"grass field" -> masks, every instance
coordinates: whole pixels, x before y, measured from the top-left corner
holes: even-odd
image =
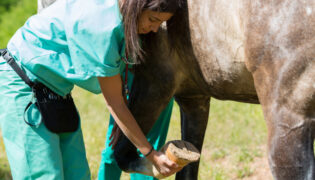
[[[272,179],[268,168],[266,156],[266,128],[262,113],[260,106],[226,101],[219,101],[212,98],[210,116],[203,148],[199,172],[199,180],[221,180],[240,179],[263,180]],[[108,123],[108,113],[102,95],[94,95],[78,88],[74,91],[73,95],[81,115],[84,136],[85,140],[88,159],[92,174],[92,178],[96,179],[102,150],[104,146],[104,141]],[[180,139],[180,118],[178,106],[174,105],[168,140]],[[2,138],[0,141],[0,180],[6,180],[11,179],[8,164],[6,158]],[[125,180],[129,179],[128,174],[123,174],[121,179]],[[166,180],[173,180],[176,176],[171,176]]]

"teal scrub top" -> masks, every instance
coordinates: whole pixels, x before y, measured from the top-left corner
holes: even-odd
[[[97,77],[113,76],[119,74],[125,65],[121,59],[125,53],[124,29],[121,15],[119,9],[118,0],[58,0],[53,4],[45,9],[39,14],[30,17],[24,25],[15,34],[9,42],[7,47],[12,56],[20,63],[32,80],[41,82],[57,93],[63,96],[69,93],[73,88],[75,84],[94,93],[99,93],[101,92]]]

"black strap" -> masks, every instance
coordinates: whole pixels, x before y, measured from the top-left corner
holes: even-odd
[[[6,52],[6,49],[0,49],[0,57],[2,54],[2,52],[3,54],[5,50]]]
[[[26,122],[25,115],[26,113],[29,108],[33,103],[32,101],[30,102],[29,103],[26,107],[24,111],[23,118],[24,118],[24,122],[30,126],[35,127],[39,125],[40,123],[41,125],[42,120],[37,124],[32,124],[27,121]]]
[[[143,155],[146,157],[150,155],[154,149],[152,145],[151,148],[149,152]]]
[[[35,83],[30,80],[26,74],[18,65],[12,56],[8,53],[7,49],[0,49],[0,56],[4,56],[3,57],[6,61],[12,68],[21,78],[23,81],[33,89],[33,88],[35,85]],[[31,126],[37,126],[35,125],[30,123],[25,120],[25,114],[28,109],[33,103],[32,100],[26,107],[24,111],[24,116],[23,114],[24,122],[27,124]]]
[[[5,51],[2,51],[0,55],[3,56],[3,57],[6,61],[12,68],[21,78],[24,82],[32,88],[33,88],[35,84],[30,80],[26,74],[18,65],[15,60],[9,53],[7,50],[3,50]]]

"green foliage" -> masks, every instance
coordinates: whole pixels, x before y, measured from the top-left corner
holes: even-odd
[[[15,6],[13,6],[13,2],[11,8],[7,11],[3,13],[2,13],[0,8],[0,48],[5,48],[9,40],[16,31],[17,29],[21,27],[30,16],[36,13],[37,5],[37,1],[35,0],[19,0]],[[5,7],[6,6],[2,6],[2,1],[18,1],[16,0],[1,0],[1,4],[0,2],[1,7]]]
[[[7,11],[9,11],[11,7],[15,5],[18,1],[19,0],[1,0],[0,3],[0,15]]]

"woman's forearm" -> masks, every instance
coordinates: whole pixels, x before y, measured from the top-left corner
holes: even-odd
[[[106,102],[108,103],[108,107],[110,112],[114,118],[116,122],[122,131],[135,146],[139,149],[142,154],[147,154],[151,149],[152,148],[142,131],[138,124],[129,110],[126,104],[125,104],[123,100],[122,102]]]
[[[152,148],[133,116],[129,110],[126,104],[122,95],[122,84],[121,80],[120,75],[109,77],[100,77],[98,78],[103,95],[108,106],[110,112],[113,116],[116,122],[122,131],[133,144],[139,149],[141,153],[145,154],[149,152]]]

